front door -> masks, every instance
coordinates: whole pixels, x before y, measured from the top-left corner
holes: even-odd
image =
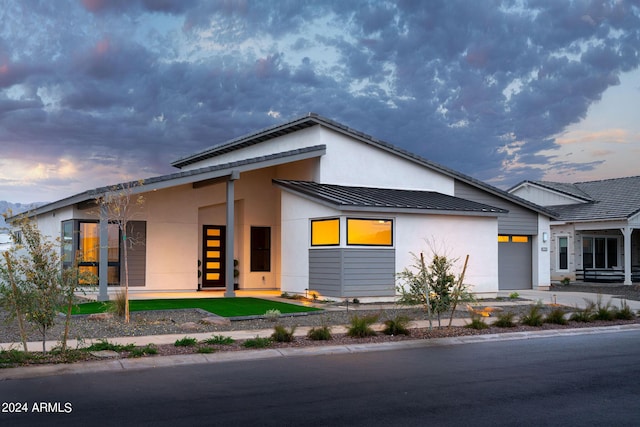
[[[225,248],[226,226],[203,225],[203,243],[202,288],[205,289],[225,288]]]

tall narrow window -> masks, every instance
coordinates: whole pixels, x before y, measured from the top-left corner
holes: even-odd
[[[250,263],[251,271],[262,272],[270,272],[270,266],[271,240],[270,236],[271,227],[251,227],[251,256]]]
[[[340,221],[338,217],[329,219],[311,220],[311,246],[321,246],[340,245],[340,234],[339,230],[340,226]]]
[[[568,237],[558,237],[558,270],[568,270]]]
[[[347,218],[347,244],[350,245],[388,246],[392,246],[393,238],[392,234],[393,222],[391,219],[363,219]]]

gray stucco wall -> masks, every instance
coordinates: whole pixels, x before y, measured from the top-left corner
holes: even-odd
[[[309,290],[317,291],[323,296],[341,298],[395,296],[395,248],[323,248],[323,249],[309,249]]]

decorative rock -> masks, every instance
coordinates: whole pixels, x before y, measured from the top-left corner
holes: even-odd
[[[112,320],[114,316],[113,315],[112,313],[96,313],[88,315],[87,319],[90,320],[100,321],[107,320]]]
[[[194,322],[187,322],[180,324],[180,328],[184,330],[191,330],[191,331],[199,329],[198,328],[198,324]]]
[[[200,323],[207,325],[228,325],[231,323],[229,319],[223,317],[215,316],[209,316],[211,317],[207,317],[200,320]]]
[[[118,352],[110,350],[104,350],[100,351],[96,351],[90,352],[90,354],[96,357],[101,358],[119,358],[120,356]]]

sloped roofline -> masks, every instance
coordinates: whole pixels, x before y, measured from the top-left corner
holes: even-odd
[[[443,174],[502,198],[543,215],[555,218],[556,213],[552,210],[533,203],[476,179],[424,158],[416,154],[396,146],[317,114],[311,112],[306,115],[287,122],[236,138],[216,146],[211,147],[200,152],[174,161],[171,165],[178,168],[182,168],[191,164],[263,142],[271,139],[317,125],[319,125],[343,134],[369,145],[383,150],[439,172]]]
[[[561,188],[550,185],[547,182],[541,181],[524,180],[507,190],[510,194],[511,192],[528,185],[552,192],[560,195],[569,197],[578,201],[587,202],[594,202],[595,200],[591,197],[585,194],[584,196],[566,191]],[[584,192],[578,188],[575,189],[584,194]],[[557,183],[564,185],[575,185],[571,184]]]

